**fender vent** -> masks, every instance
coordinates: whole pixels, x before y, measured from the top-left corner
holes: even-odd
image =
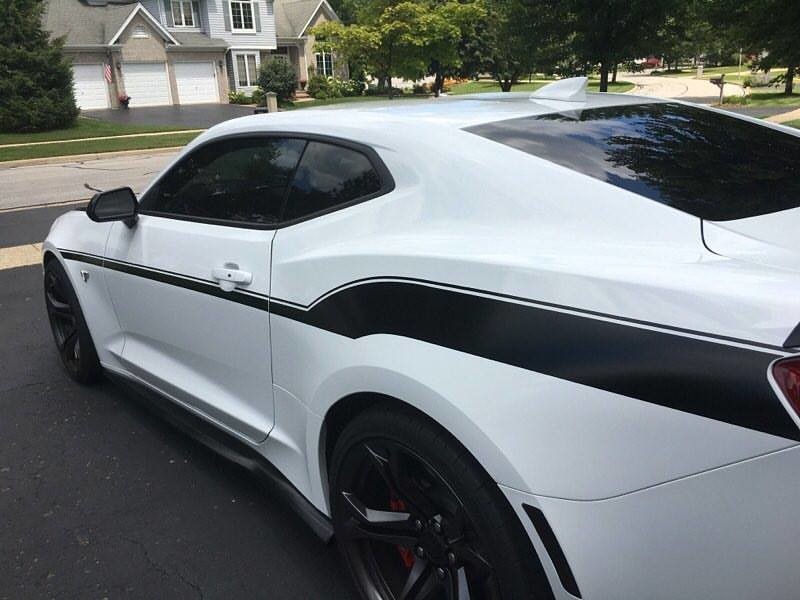
[[[563,587],[569,593],[578,598],[582,598],[579,588],[568,562],[558,541],[543,512],[538,508],[523,504],[523,508],[533,523],[534,527],[551,559]]]

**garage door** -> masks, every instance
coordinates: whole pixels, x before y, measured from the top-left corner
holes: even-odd
[[[126,94],[131,98],[130,107],[165,105],[171,104],[168,81],[165,63],[122,63],[122,70]]]
[[[209,103],[219,103],[219,97],[214,62],[182,62],[174,64],[174,68],[177,85],[179,100],[180,104]]]
[[[107,83],[104,77],[103,68],[103,64],[81,64],[79,65],[73,65],[73,86],[76,103],[79,108],[84,109],[95,109],[108,108],[109,103]]]

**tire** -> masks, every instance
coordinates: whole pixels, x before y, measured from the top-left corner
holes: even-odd
[[[51,329],[62,364],[70,377],[79,383],[86,384],[94,383],[101,377],[102,369],[88,328],[75,292],[63,267],[56,259],[51,259],[44,266],[44,286],[45,302]]]
[[[331,503],[335,533],[340,552],[363,598],[395,600],[518,599],[549,599],[554,598],[535,551],[515,513],[498,487],[463,446],[433,422],[419,414],[387,405],[363,413],[350,422],[337,440],[330,463]]]

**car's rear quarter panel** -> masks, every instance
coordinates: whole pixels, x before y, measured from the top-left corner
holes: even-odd
[[[514,156],[486,156],[483,174],[467,159],[459,164],[449,155],[425,154],[422,147],[413,162],[398,152],[380,150],[398,185],[389,195],[278,231],[274,247],[271,297],[308,305],[340,285],[370,277],[405,277],[457,285],[708,332],[728,331],[753,334],[753,325],[774,327],[775,303],[750,301],[736,285],[760,275],[742,269],[728,269],[702,246],[697,220],[657,204],[653,214],[634,202],[624,222],[609,221],[604,203],[618,208],[636,197],[592,180],[573,182],[557,169],[544,178],[527,162],[513,163]],[[583,500],[611,497],[793,445],[796,440],[659,405],[402,336],[381,334],[351,339],[272,312],[275,383],[303,402],[321,420],[332,405],[348,394],[371,391],[392,396],[419,408],[452,432],[500,483],[537,494]],[[476,315],[475,321],[463,320],[461,327],[502,341],[510,332]],[[568,213],[584,215],[567,232],[545,208],[571,202]],[[577,366],[581,369],[610,368],[601,351]],[[572,362],[579,349],[561,348],[556,340],[540,340]],[[501,186],[490,173],[501,163],[514,174]],[[391,305],[386,310],[426,311],[426,305]],[[722,310],[735,297],[742,298],[737,311]],[[309,456],[319,456],[312,431]],[[670,370],[669,353],[665,349],[663,369]],[[325,506],[320,485],[314,500]],[[619,363],[620,375],[633,366]],[[437,319],[420,311],[419,320]],[[750,316],[747,331],[741,312]],[[766,371],[756,374],[766,385]],[[659,217],[657,225],[644,217]]]

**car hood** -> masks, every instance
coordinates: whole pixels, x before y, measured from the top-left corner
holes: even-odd
[[[796,208],[737,220],[717,222],[703,221],[703,233],[704,241],[709,250],[722,256],[789,270],[800,272],[800,237],[797,232],[800,228],[800,208]]]

